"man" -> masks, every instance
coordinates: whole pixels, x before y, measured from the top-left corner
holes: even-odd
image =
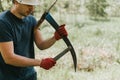
[[[54,36],[46,40],[43,40],[39,29],[35,29],[35,27],[37,23],[36,19],[33,16],[29,15],[33,12],[34,8],[34,4],[35,5],[39,4],[37,0],[13,0],[13,7],[9,10],[1,13],[0,16],[0,80],[37,80],[36,76],[36,72],[33,67],[35,66],[39,66],[42,68],[47,70],[53,67],[56,63],[56,61],[52,58],[39,59],[35,59],[34,48],[34,41],[35,43],[39,49],[43,50],[48,48],[52,46],[57,40],[61,39],[61,37],[66,36],[67,36],[67,32],[64,27],[66,25],[61,25],[59,29],[58,30],[59,34],[56,31],[54,35]],[[61,35],[60,37],[59,35],[60,33]]]

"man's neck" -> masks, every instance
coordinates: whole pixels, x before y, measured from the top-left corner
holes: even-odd
[[[15,8],[12,8],[10,11],[11,13],[20,19],[23,19],[24,17],[25,16],[21,16],[17,11]]]

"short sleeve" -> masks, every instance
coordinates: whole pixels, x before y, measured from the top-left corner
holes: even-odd
[[[0,21],[0,42],[6,42],[14,40],[12,38],[11,29],[10,31],[10,26],[8,25],[6,25],[8,24],[2,21]]]
[[[33,25],[36,26],[37,24],[37,22],[35,18],[33,16]]]
[[[34,16],[30,16],[30,23],[32,23],[32,26],[35,27],[37,23],[37,21]]]

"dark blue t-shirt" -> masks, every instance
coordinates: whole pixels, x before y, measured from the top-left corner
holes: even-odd
[[[0,13],[0,42],[6,42],[13,41],[14,46],[14,50],[15,54],[31,58],[34,58],[34,42],[33,42],[34,40],[33,29],[36,24],[36,19],[32,16],[30,15],[22,19],[20,19],[18,18],[9,11],[5,11],[5,12]],[[0,80],[2,80],[2,76],[3,78],[3,80],[20,80],[19,78],[22,76],[23,77],[31,74],[35,72],[33,68],[34,67],[18,67],[6,64],[3,59],[0,53],[0,74],[3,74],[1,75],[0,76]]]

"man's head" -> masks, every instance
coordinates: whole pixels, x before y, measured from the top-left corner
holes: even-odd
[[[21,4],[32,5],[39,5],[39,1],[37,0],[12,0],[14,4],[14,1],[16,1]]]
[[[14,5],[12,9],[11,8],[11,12],[15,15],[20,18],[25,17],[32,13],[34,10],[34,5],[38,5],[39,4],[38,0],[12,0]]]

